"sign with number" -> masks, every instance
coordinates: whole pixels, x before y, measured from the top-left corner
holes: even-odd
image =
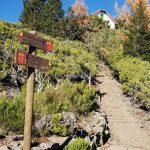
[[[17,51],[16,62],[17,64],[22,65],[26,65],[27,61],[26,57],[26,53],[25,52]]]
[[[36,34],[32,34],[24,31],[20,33],[18,37],[18,39],[20,42],[20,43],[32,46],[52,53],[53,51],[53,45],[51,41],[38,37],[37,36]]]

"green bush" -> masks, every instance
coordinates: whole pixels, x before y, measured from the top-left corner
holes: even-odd
[[[149,91],[150,79],[149,77],[150,73],[150,66],[149,62],[143,61],[137,58],[129,57],[125,57],[119,61],[116,65],[115,67],[118,72],[120,81],[122,82],[122,87],[125,92],[127,92],[127,94],[133,96],[134,100],[138,100],[137,99],[141,100],[145,100],[146,102],[147,107],[150,107],[150,95]]]
[[[96,89],[88,85],[84,82],[78,83],[73,83],[66,81],[55,87],[51,86],[51,87],[45,90],[45,92],[36,93],[35,96],[35,112],[37,113],[36,116],[47,113],[57,113],[65,111],[73,111],[77,113],[81,114],[85,112],[90,112],[94,103],[97,101]]]
[[[25,109],[24,104],[24,98],[23,100],[22,96],[17,96],[15,97],[11,100],[7,99],[9,98],[4,97],[0,97],[0,124],[1,128],[5,130],[6,132],[8,131],[12,131],[18,133],[22,133],[24,126],[24,113]]]
[[[89,142],[85,141],[84,139],[78,138],[73,141],[68,145],[63,149],[65,150],[90,150],[90,146]]]
[[[63,136],[67,136],[68,132],[67,125],[63,124],[65,123],[60,124],[60,123],[62,120],[63,119],[61,114],[56,114],[52,116],[52,123],[53,125],[51,129],[51,132],[57,135]]]

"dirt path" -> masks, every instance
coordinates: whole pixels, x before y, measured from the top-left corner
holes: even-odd
[[[102,100],[102,110],[107,114],[108,118],[109,125],[111,133],[111,138],[109,144],[106,144],[106,146],[100,149],[107,150],[150,150],[150,130],[145,128],[141,123],[139,119],[135,114],[134,110],[131,106],[129,102],[128,98],[123,95],[122,96],[122,91],[120,87],[120,85],[113,77],[109,68],[102,64],[101,67],[102,68],[100,73],[96,79],[100,82],[99,83],[98,87],[103,96],[102,97],[101,102]]]

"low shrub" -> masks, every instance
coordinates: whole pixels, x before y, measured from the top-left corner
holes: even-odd
[[[52,123],[53,125],[51,129],[51,132],[57,135],[63,136],[67,136],[68,132],[67,126],[64,124],[62,123],[61,125],[60,122],[61,122],[63,118],[61,114],[56,114],[52,116]]]
[[[72,111],[80,115],[86,112],[87,112],[91,111],[92,107],[96,101],[97,96],[96,95],[96,89],[86,84],[86,82],[77,83],[73,83],[66,81],[56,86],[52,86],[44,91],[45,92],[35,93],[34,108],[34,114],[36,118],[34,119],[36,119],[46,114],[55,114],[60,113],[64,111]],[[9,100],[9,98],[5,97],[0,97],[0,113],[1,111],[0,120],[0,125],[3,129],[20,133],[23,131],[24,123],[24,118],[25,106],[24,102],[25,96],[25,85],[22,89],[22,93],[18,96],[18,95],[14,97],[15,98]],[[66,127],[58,124],[61,119],[61,116],[57,115],[53,117],[54,124],[55,124],[52,130],[55,134],[57,134],[65,136],[67,133]]]
[[[133,99],[136,100],[141,100],[139,101],[145,100],[145,105],[146,103],[147,107],[150,107],[150,90],[149,92],[150,86],[150,77],[149,79],[150,71],[150,66],[149,62],[143,61],[137,58],[131,57],[125,57],[119,61],[116,65],[115,67],[118,72],[119,78],[122,83],[122,87],[125,92],[129,95],[133,96]]]
[[[73,83],[66,81],[55,87],[51,86],[51,87],[45,90],[45,92],[36,93],[35,98],[35,111],[37,116],[42,115],[40,114],[50,113],[54,114],[55,113],[59,113],[65,111],[73,111],[79,114],[83,114],[83,113],[91,111],[92,107],[96,102],[97,98],[96,89],[88,85],[84,82],[78,83]]]
[[[25,110],[24,103],[24,98],[23,100],[22,96],[17,96],[15,97],[11,100],[10,100],[6,97],[0,97],[0,124],[1,128],[5,130],[6,132],[8,131],[12,131],[18,133],[22,133],[24,126],[24,114]]]
[[[88,142],[84,139],[78,138],[73,141],[68,145],[63,149],[65,150],[90,150],[90,146],[89,142]]]

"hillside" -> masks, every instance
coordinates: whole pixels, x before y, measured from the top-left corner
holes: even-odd
[[[149,142],[150,138],[149,134],[150,93],[150,31],[149,2],[144,0],[127,1],[130,10],[122,9],[127,7],[124,4],[123,8],[117,8],[118,13],[115,19],[116,25],[116,29],[111,29],[108,21],[103,20],[103,18],[95,15],[88,15],[85,3],[77,1],[68,12],[67,16],[64,15],[61,1],[55,1],[55,5],[50,1],[43,1],[38,0],[34,1],[25,1],[20,23],[11,23],[0,20],[0,150],[7,149],[15,150],[19,148],[24,150],[35,149],[79,150],[100,149],[113,150],[122,149],[149,150],[150,147]],[[29,46],[25,44],[21,44],[18,39],[18,35],[24,31],[30,33],[30,36],[36,38],[42,38],[42,44],[44,48],[44,38],[52,43],[54,52],[50,53],[37,48],[34,57],[46,59],[47,63],[53,67],[43,71],[39,69],[35,69],[34,86],[28,84],[30,73],[26,65],[17,65],[16,58],[17,51],[24,52],[29,60]],[[25,134],[25,124],[30,126],[32,131],[32,140],[30,140],[30,135]],[[28,106],[30,106],[29,110],[33,115],[25,115]],[[26,89],[33,86],[34,99],[31,92]],[[33,112],[32,109],[32,102],[26,103],[29,101],[28,94],[33,101]],[[22,144],[24,139],[28,139],[28,144]],[[25,121],[28,116],[31,116],[29,122]],[[31,35],[34,31],[35,35]],[[34,68],[30,69],[34,72]]]

